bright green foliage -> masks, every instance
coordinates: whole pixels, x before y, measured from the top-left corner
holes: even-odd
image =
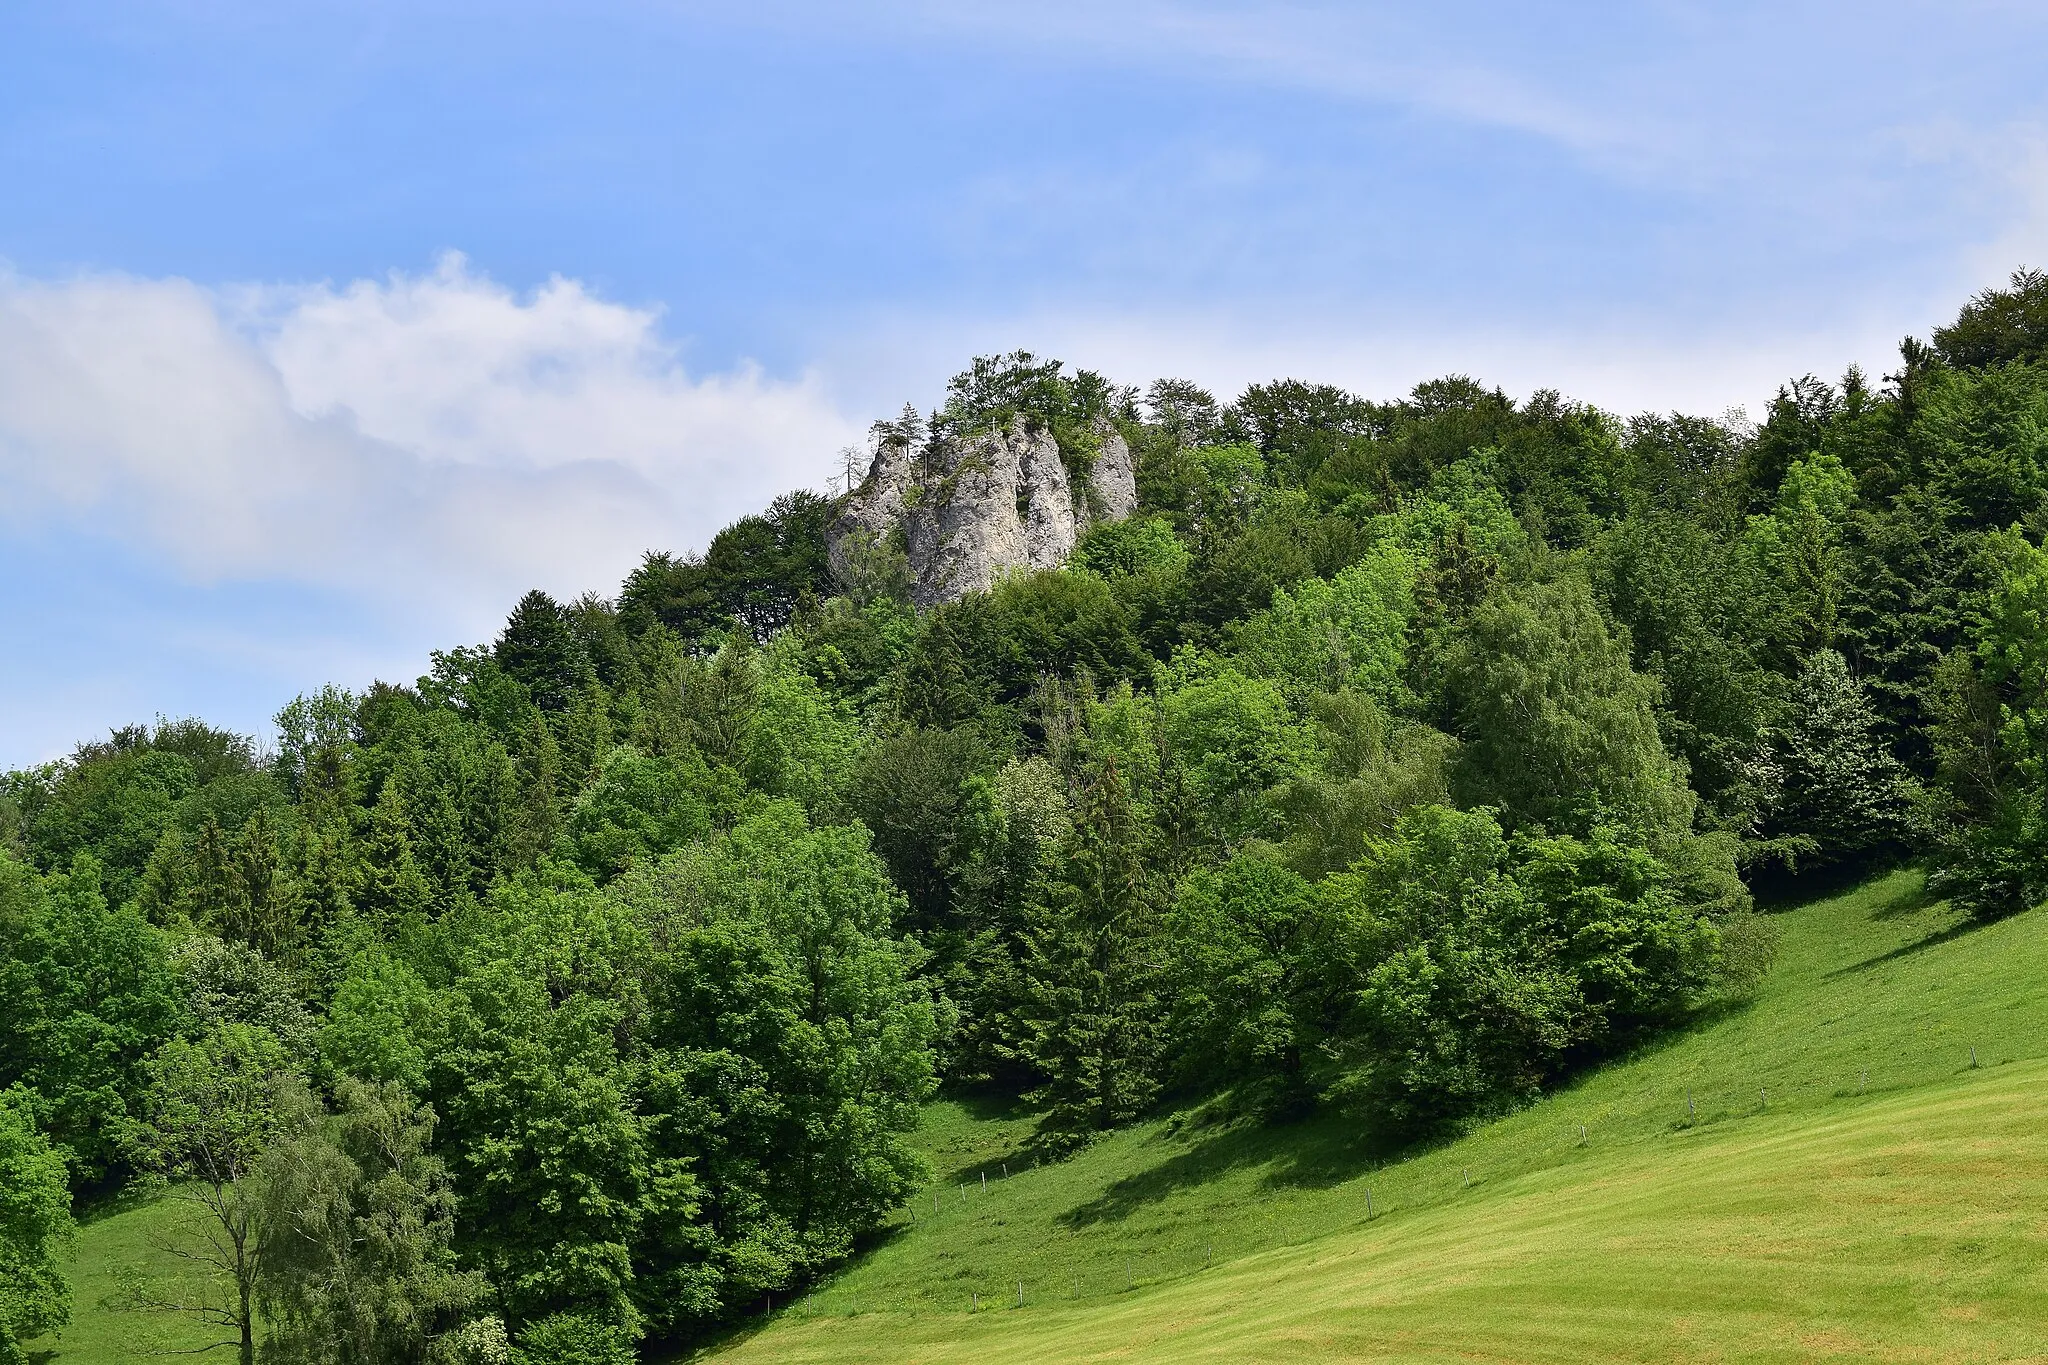
[[[1655,685],[1630,667],[1627,648],[1606,626],[1584,581],[1570,577],[1503,590],[1474,611],[1453,674],[1461,735],[1458,794],[1474,804],[1498,804],[1512,824],[1539,823],[1560,829],[1585,830],[1601,819],[1621,820],[1649,830],[1683,834],[1691,824],[1693,799],[1681,770],[1663,750],[1653,708]]]
[[[287,1227],[265,1209],[266,1180],[262,1165],[273,1144],[303,1129],[318,1111],[282,1044],[265,1030],[246,1024],[223,1024],[192,1040],[174,1039],[150,1059],[145,1113],[126,1135],[145,1171],[180,1184],[177,1196],[202,1210],[197,1230],[188,1232],[179,1253],[210,1271],[218,1284],[197,1298],[168,1297],[143,1284],[134,1285],[130,1300],[135,1308],[188,1314],[210,1326],[234,1332],[242,1365],[253,1365],[257,1331],[256,1298],[270,1270],[272,1249]]]
[[[1425,724],[1393,721],[1367,697],[1347,690],[1311,697],[1321,762],[1318,770],[1295,777],[1277,791],[1274,804],[1285,820],[1287,832],[1281,846],[1289,865],[1314,878],[1344,869],[1362,857],[1372,841],[1390,835],[1400,814],[1414,806],[1450,803],[1449,778],[1457,741]]]
[[[1840,634],[1849,567],[1845,544],[1846,529],[1856,496],[1855,480],[1837,456],[1824,452],[1791,462],[1779,487],[1774,513],[1751,518],[1746,535],[1748,552],[1758,565],[1748,581],[1766,587],[1775,599],[1773,633],[1777,647],[1795,657],[1835,646]]]
[[[1682,903],[1664,867],[1646,852],[1598,830],[1585,841],[1563,837],[1506,841],[1491,817],[1426,807],[1404,818],[1396,836],[1350,874],[1328,882],[1351,956],[1365,976],[1345,1035],[1362,1049],[1363,1064],[1340,1088],[1364,1095],[1398,1121],[1428,1121],[1529,1094],[1579,1048],[1607,1045],[1641,1027],[1673,1019],[1711,985],[1718,962],[1718,932],[1703,914]]]
[[[394,1082],[414,1091],[424,1088],[434,999],[428,986],[414,968],[382,948],[371,947],[353,956],[349,972],[334,993],[318,1043],[322,1057],[339,1072],[363,1078]]]
[[[938,1172],[865,1256],[736,1333],[721,1354],[742,1363],[1055,1360],[1106,1348],[1165,1362],[1214,1353],[1250,1360],[1416,1354],[1638,1361],[1646,1340],[1722,1357],[1806,1359],[1822,1330],[1852,1353],[1876,1349],[1939,1360],[2021,1358],[2041,1348],[2039,1212],[2048,982],[2035,967],[2048,943],[2048,919],[2027,913],[1978,929],[1900,872],[1841,897],[1778,913],[1784,953],[1754,999],[1578,1078],[1533,1106],[1450,1141],[1395,1155],[1360,1146],[1355,1118],[1335,1113],[1275,1126],[1187,1103],[1038,1168],[1015,1159],[1033,1124],[1029,1112],[970,1097],[931,1104],[913,1141]],[[78,1310],[52,1365],[130,1365],[157,1324],[96,1309],[106,1266],[139,1248],[161,1205],[88,1223],[70,1263]],[[1816,1275],[1784,1274],[1783,1237],[1827,1249]],[[1022,1279],[1025,1309],[1008,1309]]]
[[[580,1313],[557,1313],[539,1321],[522,1331],[510,1357],[514,1365],[633,1365],[639,1359],[630,1334],[605,1321]]]
[[[421,868],[416,853],[410,818],[397,783],[387,781],[372,813],[361,856],[361,877],[356,899],[357,907],[384,933],[393,933],[406,923],[425,917],[432,905],[433,890]]]
[[[1259,1105],[1281,1113],[1300,1112],[1312,1098],[1312,1073],[1320,1070],[1319,1049],[1342,1004],[1323,901],[1301,876],[1266,856],[1242,853],[1218,869],[1196,871],[1180,886],[1163,936],[1174,956],[1171,1034],[1182,1074],[1201,1083],[1241,1084]]]
[[[185,1003],[162,935],[131,909],[109,909],[101,890],[96,865],[82,857],[69,872],[39,878],[0,853],[0,906],[4,906],[5,953],[0,958],[0,1086],[27,1085],[38,1123],[64,1154],[80,1184],[97,1183],[124,1167],[118,1134],[137,1109],[145,1083],[144,1060],[185,1021]]]
[[[913,411],[876,431],[911,454],[999,428],[1050,431],[1078,476],[1116,430],[1138,461],[1139,515],[1089,530],[1070,562],[919,613],[905,591],[912,528],[825,553],[841,505],[799,494],[722,532],[702,558],[650,555],[612,603],[527,596],[494,647],[438,651],[416,684],[308,695],[281,712],[275,753],[192,721],[131,728],[0,787],[0,1068],[80,1182],[122,1174],[112,1135],[138,1114],[142,1060],[174,1036],[235,1060],[264,1034],[337,1096],[359,1081],[421,1098],[382,1106],[405,1156],[371,1163],[333,1115],[278,1120],[279,1140],[327,1174],[290,1197],[337,1228],[376,1206],[368,1187],[393,1178],[420,1214],[374,1267],[330,1248],[276,1309],[314,1354],[475,1359],[596,1357],[696,1341],[849,1257],[919,1178],[901,1132],[936,1078],[1039,1101],[1040,1153],[1104,1141],[1169,1094],[1233,1090],[1211,1113],[1340,1122],[1383,1143],[1515,1105],[1759,979],[1774,938],[1736,873],[1940,849],[1945,879],[1987,916],[2048,895],[2041,646],[2048,475],[2048,378],[2028,340],[2037,279],[1983,297],[1877,390],[1859,371],[1787,383],[1760,428],[1672,415],[1622,421],[1540,389],[1525,402],[1456,374],[1384,403],[1297,379],[1254,385],[1228,406],[1181,380],[1155,384],[1142,422],[1131,391],[1023,353],[977,361],[929,424]],[[437,1289],[391,1288],[395,1337],[363,1336],[378,1290],[451,1256],[487,1281],[495,1328]],[[1149,1184],[1072,1217],[1124,1216]]]
[[[481,935],[467,946],[468,964],[431,1016],[428,1091],[443,1124],[470,1259],[489,1275],[499,1301],[517,1324],[563,1309],[587,1310],[622,1326],[633,1326],[631,1245],[645,1217],[681,1214],[659,1197],[669,1182],[647,1157],[643,1119],[633,1111],[630,1072],[619,1041],[638,993],[632,983],[646,952],[644,936],[628,916],[573,871],[522,878],[495,891]]]
[[[702,760],[691,751],[672,758],[650,756],[621,745],[607,756],[570,813],[565,836],[578,864],[593,875],[608,878],[640,860],[660,856],[703,834],[710,826],[712,779]]]
[[[1358,1042],[1361,1065],[1341,1093],[1360,1093],[1378,1111],[1400,1122],[1427,1122],[1530,1094],[1573,1038],[1574,983],[1543,951],[1542,926],[1508,865],[1508,843],[1491,817],[1424,807],[1404,819],[1396,838],[1352,872],[1326,883],[1342,936],[1362,977],[1348,1033]]]
[[[1208,836],[1229,848],[1251,836],[1268,833],[1273,822],[1268,793],[1311,768],[1315,757],[1313,732],[1299,720],[1279,686],[1226,665],[1207,669],[1166,691],[1160,702],[1163,736],[1173,758],[1183,765],[1208,820]]]
[[[26,1365],[22,1343],[42,1333],[62,1327],[70,1317],[70,1290],[58,1265],[58,1254],[72,1229],[65,1164],[36,1128],[29,1094],[20,1087],[0,1091],[0,1365]]]
[[[796,799],[815,815],[835,812],[851,778],[864,736],[850,705],[831,698],[803,668],[793,640],[779,642],[760,652],[758,705],[745,748],[744,773],[750,786],[768,794]]]
[[[797,807],[776,802],[720,838],[627,879],[619,894],[653,944],[646,989],[648,1053],[636,1068],[652,1168],[673,1171],[663,1188],[693,1203],[645,1226],[640,1285],[641,1305],[658,1326],[672,1330],[740,1307],[847,1253],[852,1241],[921,1180],[921,1168],[902,1141],[930,1087],[943,1022],[926,988],[913,977],[923,953],[893,933],[903,905],[858,827],[809,828]]]
[[[1415,613],[1413,592],[1419,565],[1409,551],[1388,541],[1329,581],[1313,578],[1275,593],[1272,606],[1232,631],[1232,651],[1241,668],[1282,681],[1297,696],[1349,688],[1389,709],[1402,699],[1409,625]]]
[[[1192,555],[1164,516],[1149,516],[1103,524],[1089,531],[1075,548],[1071,563],[1107,579],[1144,575],[1171,575],[1186,570]]]
[[[1713,981],[1719,939],[1711,922],[1675,896],[1665,869],[1647,853],[1598,830],[1586,841],[1563,836],[1510,842],[1489,815],[1423,807],[1404,818],[1395,837],[1350,873],[1326,883],[1347,957],[1363,979],[1342,1035],[1361,1063],[1338,1087],[1399,1123],[1428,1123],[1529,1095],[1577,1050],[1674,1017]]]

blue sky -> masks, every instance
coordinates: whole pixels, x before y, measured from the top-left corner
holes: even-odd
[[[930,4],[239,4],[193,1],[0,9],[0,765],[40,760],[123,721],[190,712],[252,731],[298,690],[417,674],[429,647],[482,639],[523,587],[609,591],[647,546],[690,547],[787,486],[822,483],[871,417],[935,396],[973,352],[1024,345],[1138,382],[1177,373],[1224,391],[1287,373],[1386,395],[1455,369],[1525,392],[1544,383],[1615,410],[1760,408],[1785,376],[1887,366],[1894,346],[2021,262],[2048,263],[2048,10],[2036,4],[1261,5],[1144,3]]]

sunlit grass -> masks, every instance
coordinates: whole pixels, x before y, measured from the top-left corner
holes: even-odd
[[[919,1138],[940,1175],[860,1262],[724,1345],[741,1362],[1211,1358],[1235,1360],[2000,1359],[2048,1356],[2048,913],[1975,929],[1924,897],[1918,875],[1901,873],[1780,917],[1781,957],[1756,999],[1459,1140],[1391,1162],[1376,1160],[1339,1119],[1268,1129],[1173,1115],[1115,1135],[1059,1165],[1030,1166],[1028,1113],[956,1102],[932,1106]],[[72,1252],[76,1321],[45,1359],[70,1365],[147,1361],[211,1338],[172,1320],[102,1308],[123,1263],[175,1274],[148,1234],[169,1215],[164,1206],[113,1213],[86,1224]]]
[[[184,1244],[188,1239],[178,1235],[197,1211],[190,1205],[173,1199],[146,1204],[116,1201],[87,1212],[66,1262],[73,1293],[72,1323],[60,1333],[29,1343],[30,1358],[56,1365],[110,1365],[125,1362],[221,1358],[220,1350],[196,1356],[189,1353],[227,1338],[224,1333],[178,1315],[121,1308],[123,1273],[138,1270],[158,1289],[167,1293],[181,1286],[189,1292],[201,1289],[205,1281],[192,1265],[165,1249],[166,1244]]]
[[[936,1106],[922,1137],[944,1176],[936,1215],[928,1192],[886,1245],[730,1348],[742,1361],[1211,1356],[1222,1358],[1812,1358],[1831,1354],[1988,1359],[2042,1352],[2048,1236],[2040,1218],[2048,1129],[2048,916],[2037,913],[1978,929],[1924,900],[1918,876],[1902,873],[1781,917],[1781,958],[1755,1002],[1600,1071],[1531,1108],[1435,1149],[1377,1165],[1337,1120],[1271,1130],[1164,1120],[1115,1136],[1060,1166],[1015,1172],[1029,1117]],[[1013,1169],[981,1195],[978,1173]]]

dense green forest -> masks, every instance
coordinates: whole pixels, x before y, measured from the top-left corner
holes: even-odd
[[[493,643],[438,652],[416,683],[308,692],[261,743],[190,719],[135,726],[0,781],[0,1363],[68,1312],[56,1255],[74,1210],[133,1186],[195,1203],[191,1252],[213,1268],[206,1296],[134,1282],[133,1309],[198,1315],[250,1361],[615,1362],[698,1339],[842,1261],[927,1178],[903,1136],[941,1088],[1027,1096],[1047,1162],[1175,1098],[1210,1093],[1273,1123],[1335,1111],[1388,1151],[1522,1104],[1552,1082],[1747,990],[1773,951],[1751,893],[1919,856],[1956,901],[1993,918],[2048,895],[2048,275],[2023,271],[1902,352],[1896,374],[1788,383],[1760,422],[1608,414],[1542,391],[1523,402],[1455,376],[1386,403],[1288,379],[1223,402],[1184,380],[1131,389],[1022,354],[976,362],[938,412],[887,426],[932,440],[1024,419],[1085,464],[1095,423],[1114,422],[1137,456],[1139,515],[1089,531],[1067,565],[917,612],[900,543],[828,558],[834,500],[797,492],[722,531],[702,555],[649,554],[613,598],[524,596]]]

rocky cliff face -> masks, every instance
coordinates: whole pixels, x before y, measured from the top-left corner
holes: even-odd
[[[1128,517],[1137,507],[1133,456],[1122,435],[1106,423],[1098,430],[1101,446],[1082,485],[1074,486],[1051,432],[1034,428],[1020,416],[1005,429],[965,440],[938,440],[915,452],[903,442],[885,442],[878,448],[865,481],[849,495],[832,532],[831,554],[840,565],[855,534],[876,542],[901,527],[907,545],[915,602],[924,608],[990,587],[1006,570],[1057,568],[1091,526]]]

